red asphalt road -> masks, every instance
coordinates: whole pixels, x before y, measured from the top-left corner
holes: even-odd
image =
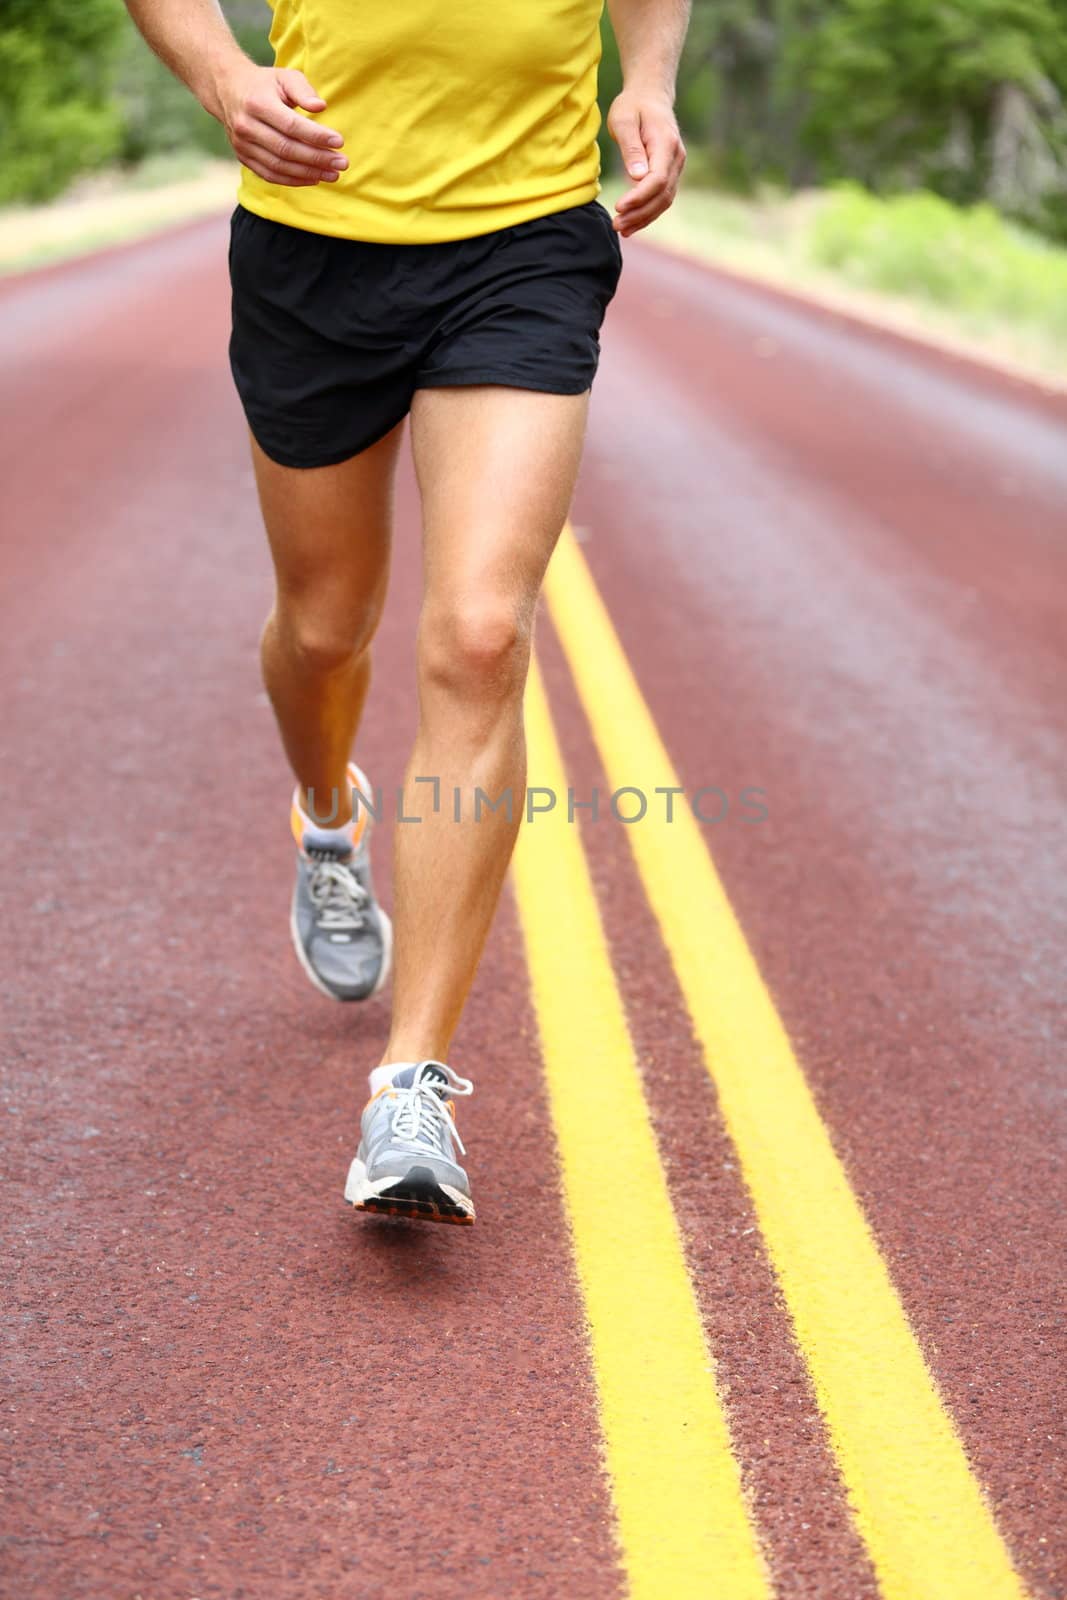
[[[385,1007],[336,1008],[309,989],[288,947],[287,777],[257,675],[256,644],[270,586],[242,424],[226,366],[225,223],[218,221],[0,286],[4,752],[4,1197],[3,1590],[24,1600],[523,1596],[621,1597],[587,1356],[516,919],[507,895],[452,1060],[479,1085],[463,1117],[481,1219],[470,1233],[357,1220],[339,1201],[365,1080],[386,1033]],[[1000,1526],[1035,1597],[1067,1594],[1062,1497],[1062,1080],[1067,790],[1067,402],[633,242],[609,322],[573,522],[684,785],[763,789],[768,820],[744,826],[736,809],[708,833],[718,867]],[[622,826],[582,827],[745,1477],[780,1596],[864,1600],[875,1592],[752,1217]],[[404,472],[393,582],[361,753],[379,784],[396,785],[413,731],[412,634],[419,593],[417,502]],[[537,640],[568,766],[579,787],[608,789],[546,613]],[[388,903],[387,841],[380,833],[377,870]]]

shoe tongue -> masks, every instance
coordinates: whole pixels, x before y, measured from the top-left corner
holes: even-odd
[[[392,1081],[396,1087],[409,1088],[413,1086],[417,1074],[421,1074],[421,1081],[431,1083],[436,1088],[440,1087],[439,1091],[448,1091],[449,1085],[447,1075],[437,1063],[432,1061],[424,1061],[401,1069],[393,1076]]]
[[[302,837],[302,847],[305,855],[312,860],[346,862],[351,858],[353,851],[352,840],[340,840],[330,834],[325,834],[312,827],[306,827]]]

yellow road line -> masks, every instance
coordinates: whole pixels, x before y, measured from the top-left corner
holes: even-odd
[[[903,1309],[716,872],[698,822],[680,795],[670,824],[657,786],[679,786],[677,777],[573,533],[568,527],[550,565],[546,586],[548,604],[612,788],[637,785],[650,797],[645,819],[624,828],[694,1024],[823,1413],[856,1520],[887,1600],[1018,1600],[1025,1594]]]
[[[576,1259],[587,1315],[608,1471],[612,1482],[623,1561],[634,1600],[765,1600],[771,1593],[746,1507],[697,1307],[691,1285],[577,826],[567,821],[565,772],[536,662],[527,687],[525,711],[531,785],[545,785],[558,796],[556,810],[522,827],[511,869],[525,944]]]

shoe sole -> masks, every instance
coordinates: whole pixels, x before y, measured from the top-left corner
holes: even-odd
[[[367,1178],[363,1162],[357,1157],[352,1161],[345,1189],[345,1201],[359,1211],[457,1225],[472,1225],[476,1219],[471,1198],[449,1185],[441,1184],[430,1169],[415,1165],[402,1177],[390,1177],[372,1181]]]
[[[346,1003],[356,1003],[372,999],[380,993],[390,977],[392,962],[392,924],[390,918],[383,908],[377,907],[381,928],[383,951],[381,969],[373,987],[364,995],[347,995],[339,994],[325,983],[314,970],[302,945],[296,915],[296,906],[294,898],[289,919],[292,943],[299,962],[309,980],[319,992],[332,999]]]

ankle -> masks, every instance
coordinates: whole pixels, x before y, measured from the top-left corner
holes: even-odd
[[[418,1042],[418,1047],[413,1049],[411,1039],[398,1038],[396,1045],[391,1044],[381,1058],[380,1066],[395,1065],[405,1065],[424,1060],[431,1060],[447,1062],[447,1049],[435,1049],[431,1043],[429,1047],[422,1047],[427,1044],[425,1035]]]
[[[306,819],[314,826],[321,829],[336,829],[350,826],[354,818],[352,785],[346,777],[342,784],[333,786],[324,791],[314,786],[307,790],[302,784],[298,788],[298,804]]]
[[[371,1070],[368,1076],[370,1091],[372,1096],[378,1093],[387,1083],[391,1081],[395,1073],[406,1067],[415,1066],[415,1060],[407,1060],[396,1058],[390,1058]]]

